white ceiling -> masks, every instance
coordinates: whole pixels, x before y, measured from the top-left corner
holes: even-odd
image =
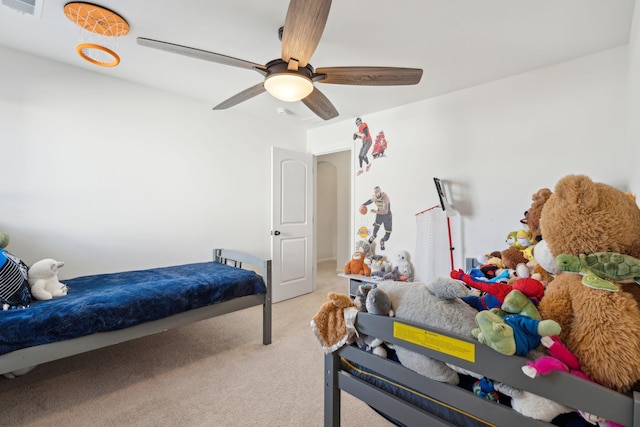
[[[415,0],[411,1],[365,0],[335,0],[332,6],[323,36],[310,62],[315,68],[337,66],[390,66],[422,68],[425,72],[419,85],[386,87],[315,84],[337,107],[340,116],[328,122],[319,119],[300,102],[284,103],[264,93],[232,108],[247,114],[273,118],[309,128],[399,106],[627,44],[635,0]],[[263,77],[257,72],[177,55],[137,45],[136,37],[145,37],[206,50],[261,64],[281,56],[277,30],[284,22],[289,0],[185,0],[169,2],[154,0],[100,0],[94,3],[117,12],[130,24],[130,33],[118,40],[115,50],[121,58],[120,66],[109,68],[96,66],[80,58],[74,48],[82,39],[78,26],[67,19],[63,11],[66,0],[37,0],[42,9],[40,18],[22,14],[4,5],[0,7],[0,45],[114,77],[170,91],[203,101],[212,107],[233,95],[262,81]],[[287,109],[291,114],[277,115],[278,107]]]

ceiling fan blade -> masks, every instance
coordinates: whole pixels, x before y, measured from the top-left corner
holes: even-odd
[[[325,95],[314,86],[314,90],[306,97],[302,99],[302,102],[319,117],[325,120],[329,120],[338,116],[339,114],[333,105]]]
[[[325,74],[327,78],[316,80],[321,83],[353,85],[389,86],[396,85],[413,85],[419,83],[423,72],[423,69],[409,68],[385,67],[326,67],[316,69],[316,75],[321,74]]]
[[[138,37],[137,42],[139,45],[153,48],[173,53],[222,64],[249,69],[254,69],[260,72],[262,71],[266,71],[266,67],[262,65],[224,55],[195,48],[175,44],[146,38]]]
[[[331,0],[291,0],[287,11],[282,38],[282,59],[287,63],[291,58],[296,59],[301,67],[306,67],[320,40],[326,24],[331,5]]]
[[[219,104],[214,107],[213,106],[213,110],[218,110],[225,109],[229,108],[265,92],[264,84],[262,82],[241,92],[231,97]]]

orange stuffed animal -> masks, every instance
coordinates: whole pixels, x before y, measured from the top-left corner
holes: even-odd
[[[371,272],[370,267],[364,262],[365,258],[365,253],[357,251],[352,254],[352,259],[345,264],[344,271],[345,274],[354,274],[370,276]]]

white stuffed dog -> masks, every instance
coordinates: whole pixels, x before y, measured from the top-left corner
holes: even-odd
[[[67,295],[67,286],[58,281],[58,269],[64,265],[63,262],[52,259],[43,259],[33,264],[28,271],[28,281],[33,297],[39,300],[46,300]]]

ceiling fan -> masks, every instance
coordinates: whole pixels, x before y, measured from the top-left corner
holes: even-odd
[[[309,61],[319,42],[326,24],[331,5],[331,0],[290,0],[284,26],[280,30],[282,44],[281,57],[262,65],[212,52],[142,37],[137,37],[137,43],[140,45],[231,66],[255,70],[264,76],[264,81],[243,91],[216,105],[213,109],[218,110],[232,107],[266,91],[279,99],[286,101],[301,101],[320,118],[329,120],[338,116],[337,110],[325,95],[314,86],[313,82],[334,84],[387,86],[396,85],[411,85],[419,83],[423,70],[414,68],[350,66],[318,68],[314,70]]]

